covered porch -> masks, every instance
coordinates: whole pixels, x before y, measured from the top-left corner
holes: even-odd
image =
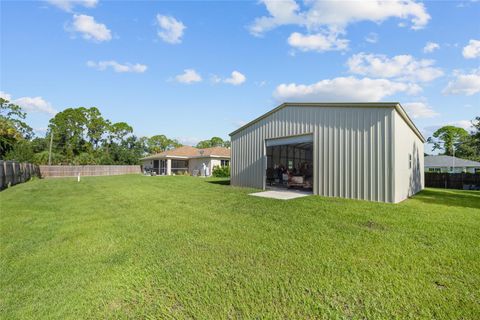
[[[152,164],[150,170],[158,175],[181,175],[189,172],[189,160],[185,158],[175,157],[163,157],[165,158],[153,159]]]

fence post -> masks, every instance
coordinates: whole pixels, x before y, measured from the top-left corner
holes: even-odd
[[[0,160],[0,190],[4,189],[4,188],[6,184],[5,182],[6,180],[5,165],[3,160]]]

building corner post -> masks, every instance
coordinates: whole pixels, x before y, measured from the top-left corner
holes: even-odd
[[[166,162],[166,175],[171,175],[171,159],[167,159]]]

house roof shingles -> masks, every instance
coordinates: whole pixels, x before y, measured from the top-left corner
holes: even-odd
[[[453,166],[453,162],[455,162],[455,167],[479,167],[480,169],[480,162],[468,160],[450,156],[442,155],[437,155],[433,156],[426,156],[424,159],[424,166],[427,167],[451,167]]]
[[[211,147],[213,148],[198,149],[200,153],[203,149],[204,152],[203,155],[206,156],[204,155],[211,156],[209,155],[218,156],[230,157],[230,149],[222,147]]]
[[[201,149],[190,146],[183,146],[178,148],[161,152],[159,153],[142,158],[142,160],[156,159],[160,158],[171,157],[193,158],[206,157],[223,157],[230,158],[230,149],[222,147],[216,147]]]

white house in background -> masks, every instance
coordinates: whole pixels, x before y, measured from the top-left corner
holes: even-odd
[[[425,172],[435,172],[442,173],[446,172],[455,173],[460,173],[464,172],[467,173],[480,173],[480,162],[468,160],[450,156],[442,155],[434,155],[432,156],[426,156],[424,165],[425,169]]]
[[[183,146],[175,149],[169,150],[142,158],[144,170],[152,170],[161,175],[183,174],[187,172],[191,175],[197,175],[208,176],[212,174],[212,171],[215,166],[228,166],[230,163],[230,149],[221,147],[217,147],[201,149],[189,146]]]
[[[311,190],[318,195],[397,203],[418,192],[424,188],[424,138],[398,102],[386,103],[285,103],[231,133],[231,148],[232,154],[231,185],[265,189],[283,187],[298,187]]]

